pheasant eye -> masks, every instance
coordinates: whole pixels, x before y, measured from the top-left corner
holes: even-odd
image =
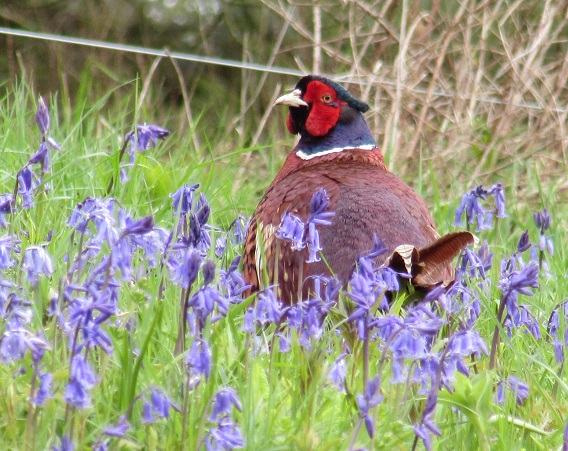
[[[332,101],[332,96],[328,94],[327,94],[323,96],[322,96],[321,100],[325,103],[328,103]]]

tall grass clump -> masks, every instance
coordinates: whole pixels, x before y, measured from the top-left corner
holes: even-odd
[[[432,210],[442,228],[475,227],[481,246],[466,250],[457,262],[456,281],[448,290],[435,289],[417,303],[404,287],[404,276],[384,267],[374,268],[371,262],[385,251],[379,235],[372,250],[361,256],[347,289],[332,278],[318,277],[313,295],[295,306],[283,306],[272,286],[247,300],[239,263],[247,221],[244,214],[253,207],[258,195],[232,186],[245,147],[230,149],[212,140],[198,150],[192,136],[169,131],[168,118],[156,125],[150,110],[140,106],[136,83],[114,105],[112,91],[100,101],[61,107],[57,98],[38,97],[26,84],[6,89],[1,104],[0,176],[0,374],[2,391],[0,439],[1,449],[348,449],[447,449],[554,449],[567,444],[566,421],[568,392],[564,367],[567,338],[564,233],[556,224],[565,207],[552,203],[544,182],[539,187],[543,205],[535,213],[513,192],[501,186],[455,186],[465,196],[433,203]],[[318,230],[334,219],[324,190],[314,194],[307,224],[292,215],[283,220],[278,239],[292,240],[296,248],[308,247],[310,262],[321,258]],[[423,189],[432,199],[437,186]],[[424,179],[432,177],[432,169],[424,167]],[[262,183],[252,175],[246,186]]]

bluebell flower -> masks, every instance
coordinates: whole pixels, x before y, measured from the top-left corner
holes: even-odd
[[[50,162],[47,143],[44,141],[42,141],[37,152],[29,159],[28,164],[40,164],[42,169],[42,173],[48,173],[50,168]]]
[[[202,261],[202,256],[199,251],[192,249],[188,249],[185,253],[182,261],[170,264],[171,280],[177,285],[185,289],[189,289],[197,277]]]
[[[534,213],[533,217],[535,224],[542,234],[544,234],[550,227],[550,216],[546,208],[541,212],[538,212]]]
[[[190,351],[185,355],[184,360],[187,366],[187,369],[191,376],[204,376],[206,380],[208,380],[211,372],[211,352],[208,344],[205,340],[199,339],[195,339],[192,344]]]
[[[25,252],[22,267],[27,273],[27,280],[35,287],[39,280],[39,276],[51,277],[53,273],[53,265],[50,257],[44,248],[40,246],[29,246]]]
[[[379,392],[380,386],[380,376],[376,376],[376,377],[368,381],[365,386],[363,394],[357,394],[356,399],[360,414],[364,422],[368,434],[370,438],[374,438],[374,425],[370,416],[370,410],[382,402],[384,398]]]
[[[159,126],[151,124],[151,126],[145,123],[136,125],[136,132],[131,132],[127,134],[125,139],[130,140],[132,153],[138,151],[138,152],[147,150],[156,146],[158,140],[165,140],[167,136],[169,136],[171,132],[168,130]]]
[[[208,451],[225,449],[226,450],[240,448],[244,447],[244,441],[240,429],[229,416],[223,416],[216,425],[216,426],[210,429],[205,439],[205,449]]]
[[[230,263],[228,270],[220,269],[220,289],[225,299],[230,303],[236,304],[242,302],[242,293],[251,286],[245,283],[242,274],[238,267],[240,260],[240,256],[238,256]]]
[[[49,133],[50,125],[50,118],[49,111],[42,97],[40,95],[38,102],[37,111],[35,115],[35,120],[42,135],[46,135]]]
[[[495,205],[497,212],[497,218],[504,218],[508,216],[506,213],[505,194],[502,184],[499,183],[494,185],[488,190],[488,194],[492,194],[494,197]]]
[[[34,205],[33,198],[36,189],[38,185],[38,181],[36,176],[31,170],[28,166],[26,166],[20,170],[17,175],[18,187],[17,193],[23,198],[23,209],[29,209]]]
[[[461,202],[456,211],[454,225],[458,226],[462,226],[462,216],[465,211],[466,221],[469,224],[473,224],[477,219],[477,231],[482,230],[490,227],[490,212],[486,211],[480,204],[480,200],[485,200],[488,192],[480,185],[463,195]]]
[[[101,432],[105,435],[118,438],[124,437],[126,433],[130,427],[130,425],[125,415],[121,415],[118,420],[116,424],[112,424],[108,426]]]
[[[150,392],[150,400],[144,402],[143,409],[142,422],[146,424],[154,423],[159,419],[170,419],[170,408],[173,408],[176,412],[181,412],[181,409],[173,402],[170,399],[161,389],[152,389]]]
[[[513,376],[511,376],[501,381],[497,384],[497,386],[495,398],[495,402],[500,405],[504,404],[506,393],[507,390],[514,396],[517,404],[519,405],[523,405],[525,400],[529,397],[529,387],[526,383],[519,379]]]
[[[71,361],[69,380],[65,391],[64,398],[66,403],[78,409],[85,409],[91,405],[91,397],[88,390],[92,389],[97,381],[97,379],[91,366],[82,355],[75,355]]]
[[[7,223],[5,217],[12,213],[12,207],[14,202],[13,198],[11,194],[6,193],[4,194],[0,194],[0,228],[7,228]]]
[[[16,264],[16,261],[12,258],[12,254],[20,251],[19,244],[22,242],[14,235],[4,235],[0,237],[0,271],[6,270],[10,268]]]
[[[561,336],[561,324],[565,324],[568,320],[568,301],[564,301],[556,306],[553,310],[550,316],[547,327],[548,333],[552,339],[552,343],[556,359],[558,364],[563,364],[565,356],[565,349],[568,345],[568,327],[565,328],[563,336]],[[559,321],[561,317],[563,317],[563,322]]]
[[[233,221],[230,227],[233,231],[234,244],[238,245],[243,244],[246,236],[250,218],[246,218],[240,215]]]
[[[256,329],[254,324],[255,316],[255,312],[253,308],[249,307],[246,311],[244,315],[243,325],[240,330],[244,332],[248,332],[250,333],[255,332]]]
[[[209,418],[210,421],[217,421],[220,417],[231,413],[231,408],[233,407],[240,411],[242,410],[242,406],[235,390],[230,387],[225,387],[218,390],[214,397],[213,407]]]
[[[292,250],[300,250],[305,247],[304,236],[305,225],[299,217],[291,213],[287,212],[282,215],[281,223],[276,232],[276,237],[292,242]]]
[[[65,435],[60,439],[62,445],[58,447],[53,445],[52,450],[55,451],[74,451],[75,449],[75,444],[69,436]]]
[[[174,215],[178,215],[178,213],[181,215],[187,214],[192,210],[194,192],[199,186],[199,184],[192,185],[184,185],[180,188],[173,194],[169,195],[172,199],[172,203]]]
[[[348,354],[343,353],[336,359],[332,365],[328,374],[327,380],[333,384],[340,393],[346,393],[345,376],[346,378],[346,369],[345,358]]]
[[[283,307],[282,302],[276,298],[273,287],[268,287],[260,292],[256,303],[255,312],[255,320],[263,325],[269,323],[279,324],[287,310],[287,309]]]
[[[35,395],[31,400],[32,403],[39,406],[43,406],[46,399],[53,398],[52,388],[52,384],[53,378],[52,374],[48,372],[39,372],[38,376],[39,380],[39,387]]]
[[[226,250],[227,244],[227,237],[225,236],[220,236],[216,239],[215,248],[215,256],[218,258],[222,258],[224,255]]]
[[[507,328],[507,332],[510,338],[512,335],[512,327],[518,328],[524,326],[526,327],[525,332],[531,334],[537,340],[539,340],[541,336],[540,329],[540,325],[536,317],[531,313],[529,305],[520,304],[513,314],[508,314],[503,325]]]
[[[329,206],[329,198],[324,188],[320,188],[312,197],[310,203],[310,215],[307,222],[309,224],[313,223],[315,225],[331,225],[331,221],[328,219],[335,215],[335,212],[326,211]]]

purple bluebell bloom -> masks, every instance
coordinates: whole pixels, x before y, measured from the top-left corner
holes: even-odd
[[[136,125],[136,133],[131,132],[126,135],[126,139],[130,139],[131,145],[131,152],[138,152],[147,150],[156,146],[158,140],[165,140],[167,136],[169,136],[171,132],[168,130],[159,126],[151,124],[151,126],[145,123]]]
[[[482,208],[479,200],[485,200],[488,192],[480,185],[463,195],[461,202],[456,211],[454,225],[458,226],[462,226],[462,216],[465,211],[466,221],[469,224],[473,224],[477,218],[477,231],[491,227],[488,224],[488,220],[489,212]]]
[[[305,225],[301,219],[297,216],[288,212],[286,212],[282,217],[280,226],[277,230],[276,235],[278,238],[283,239],[292,243],[292,250],[302,250],[305,246],[304,237]]]
[[[27,273],[27,280],[35,287],[39,280],[39,276],[51,277],[53,273],[53,265],[50,257],[44,248],[40,246],[29,246],[24,253],[24,259],[22,267]]]
[[[116,424],[112,424],[108,426],[101,432],[105,435],[118,438],[124,437],[126,433],[130,427],[130,425],[125,415],[121,415],[118,420]]]
[[[550,225],[550,216],[546,208],[541,212],[539,212],[534,213],[533,217],[535,224],[539,229],[541,233],[542,234],[543,234],[549,229]]]
[[[227,237],[225,236],[220,236],[216,239],[215,246],[215,256],[218,258],[222,258],[224,255],[226,250],[227,244]]]
[[[330,369],[328,375],[327,380],[333,384],[340,393],[346,393],[346,387],[345,383],[346,371],[345,357],[347,356],[347,353],[342,353],[334,362]]]
[[[279,324],[287,310],[283,306],[281,301],[277,299],[274,293],[275,288],[269,287],[260,292],[256,303],[255,314],[255,320],[261,324],[272,323]]]
[[[23,199],[23,209],[29,209],[34,205],[33,198],[36,189],[38,185],[37,177],[31,170],[27,165],[19,171],[17,176],[18,184],[18,193]]]
[[[227,270],[222,269],[219,271],[220,275],[220,286],[221,292],[224,297],[229,303],[236,304],[242,302],[242,293],[251,286],[245,283],[242,274],[238,267],[240,260],[240,256],[237,256],[231,263],[231,264]]]
[[[7,223],[5,217],[12,213],[12,208],[14,200],[11,194],[7,193],[4,194],[0,194],[0,228],[7,228]]]
[[[416,436],[422,440],[425,447],[428,451],[432,449],[432,442],[430,434],[433,434],[437,436],[441,436],[441,432],[433,422],[432,419],[437,403],[438,395],[438,387],[433,387],[427,398],[425,407],[420,424],[415,426],[413,429]]]
[[[211,413],[209,417],[209,420],[214,422],[218,420],[220,417],[231,413],[231,407],[235,407],[238,411],[242,411],[242,406],[235,390],[230,387],[224,387],[217,391],[214,397],[214,401]]]
[[[505,194],[504,189],[502,184],[499,183],[494,185],[488,190],[488,194],[492,194],[494,198],[496,210],[497,210],[497,218],[504,218],[508,216],[506,213]]]
[[[75,355],[71,361],[69,381],[65,391],[64,398],[66,403],[78,409],[85,409],[91,405],[91,397],[88,390],[92,389],[97,381],[97,379],[91,366],[82,355]]]
[[[222,449],[227,450],[245,447],[244,446],[244,441],[240,429],[229,416],[223,416],[216,426],[210,429],[205,439],[205,448],[207,451],[220,450]]]
[[[233,231],[234,244],[238,245],[243,244],[246,236],[250,219],[239,215],[233,222],[230,227]]]
[[[190,351],[185,355],[184,360],[187,366],[188,373],[193,376],[204,376],[206,380],[208,380],[211,372],[211,352],[208,344],[205,340],[199,339],[195,339],[192,344]]]
[[[497,385],[496,393],[495,398],[495,402],[500,405],[504,404],[506,393],[508,391],[515,396],[516,403],[519,405],[523,405],[525,400],[529,397],[529,387],[526,383],[519,379],[513,376],[509,376],[509,377],[505,379],[500,381]]]
[[[52,389],[52,385],[53,377],[51,373],[45,372],[39,372],[38,376],[39,380],[39,387],[35,395],[31,400],[32,403],[39,406],[43,406],[46,399],[53,398]]]
[[[35,120],[42,135],[46,135],[49,133],[50,125],[50,118],[49,111],[42,97],[40,95],[38,102],[37,111],[35,115]]]
[[[188,213],[191,211],[193,203],[194,192],[199,186],[199,184],[195,184],[193,185],[184,185],[180,188],[173,194],[169,195],[172,199],[172,203],[174,215],[179,215],[177,214],[183,215]]]
[[[50,162],[47,143],[44,141],[42,141],[37,152],[29,159],[28,164],[41,164],[42,173],[48,173],[50,168]]]
[[[566,324],[568,321],[568,301],[564,301],[556,306],[553,310],[550,316],[547,327],[548,334],[551,336],[556,359],[558,364],[563,364],[565,356],[565,349],[568,345],[568,327],[565,328],[563,338],[560,334],[561,323]],[[563,317],[563,322],[559,321],[561,317]]]
[[[53,446],[52,450],[55,451],[74,451],[75,449],[75,444],[69,436],[65,435],[60,439],[61,441],[61,446]]]
[[[171,279],[175,284],[185,289],[189,289],[197,277],[202,261],[202,256],[199,251],[192,249],[188,249],[185,253],[183,258],[180,262],[170,265]]]
[[[371,439],[374,435],[374,425],[370,416],[370,410],[382,402],[384,398],[380,393],[380,376],[376,376],[376,377],[368,381],[364,389],[364,394],[357,394],[356,399],[360,414],[363,420],[368,434]]]
[[[18,240],[15,235],[4,235],[0,237],[0,271],[6,270],[10,268],[16,264],[16,261],[12,257],[12,253],[20,252],[19,244],[21,243],[21,240]]]

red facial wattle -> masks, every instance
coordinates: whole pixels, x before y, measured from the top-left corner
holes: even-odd
[[[305,124],[305,128],[308,133],[313,136],[324,136],[336,125],[340,115],[342,106],[347,105],[347,103],[339,100],[335,90],[320,81],[313,81],[308,84],[305,92],[302,97],[304,101],[311,105],[309,114]]]

